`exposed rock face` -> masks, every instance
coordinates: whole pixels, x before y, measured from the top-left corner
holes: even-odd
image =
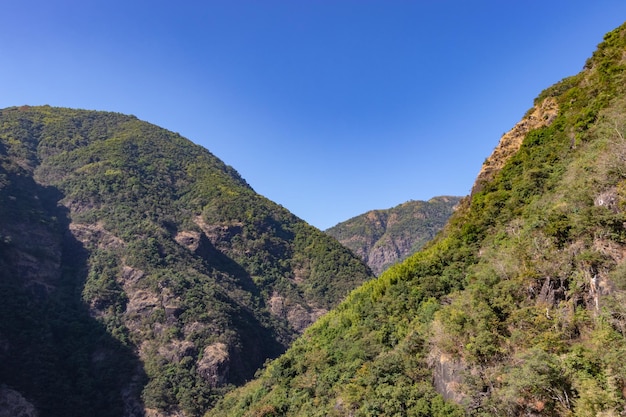
[[[325,231],[337,239],[365,261],[375,274],[379,274],[390,265],[401,261],[418,250],[436,235],[443,226],[459,201],[459,197],[442,196],[434,198],[428,201],[410,201],[390,209],[384,210],[374,210],[341,223]]]
[[[414,237],[407,234],[396,236],[392,236],[388,234],[377,240],[366,256],[368,264],[376,274],[380,274],[386,267],[402,260],[419,249],[414,247],[415,242]],[[389,224],[393,225],[391,218],[391,222]]]
[[[195,252],[199,249],[202,237],[201,233],[197,231],[183,231],[178,233],[175,237],[176,242],[190,250],[190,251]]]
[[[435,350],[430,353],[429,364],[433,372],[433,384],[435,388],[446,400],[453,401],[460,404],[466,397],[462,391],[463,375],[467,370],[466,366],[459,360],[451,357],[450,355]]]
[[[484,163],[478,175],[471,192],[473,194],[481,190],[485,183],[490,181],[498,171],[500,171],[510,157],[518,151],[526,135],[532,130],[551,125],[557,115],[559,109],[555,97],[548,97],[532,109],[532,111],[519,122],[508,132],[503,135],[500,140],[498,145]]]
[[[77,240],[87,247],[94,246],[100,249],[118,249],[124,247],[124,242],[119,238],[110,232],[106,230],[102,223],[90,224],[69,223],[69,229]]]
[[[305,329],[322,315],[326,313],[328,310],[321,308],[316,308],[312,307],[306,308],[300,304],[294,303],[282,296],[278,292],[274,292],[269,301],[269,308],[271,313],[277,317],[286,318],[290,325],[299,332],[301,332]]]
[[[225,383],[225,377],[228,373],[230,365],[230,357],[227,345],[220,342],[208,346],[204,349],[202,357],[197,362],[198,371],[207,382],[214,387],[219,387]]]

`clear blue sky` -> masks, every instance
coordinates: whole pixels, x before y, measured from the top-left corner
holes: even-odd
[[[467,195],[482,163],[497,144],[500,136],[519,120],[542,89],[580,70],[605,33],[626,21],[625,0],[424,0],[420,1],[316,0],[195,1],[177,0],[7,0],[0,9],[0,108],[26,104],[59,106],[125,112],[174,131],[203,146],[240,172],[254,189],[322,230],[371,209],[389,208],[408,200],[423,200],[439,195]]]

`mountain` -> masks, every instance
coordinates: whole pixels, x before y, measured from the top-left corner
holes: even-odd
[[[378,275],[389,266],[403,260],[420,249],[441,230],[452,213],[455,206],[462,199],[459,197],[442,196],[433,198],[428,201],[409,201],[392,208],[384,210],[373,210],[340,223],[324,231],[350,249],[368,264],[374,273]]]
[[[71,416],[196,416],[207,410],[225,392],[251,378],[267,359],[277,357],[311,323],[342,300],[350,290],[373,277],[366,265],[338,242],[257,193],[232,169],[206,150],[173,133],[127,115],[60,108],[24,106],[0,110],[0,338],[0,408],[10,415]]]
[[[207,416],[617,416],[626,414],[626,24],[607,34],[579,74],[565,79],[542,92],[524,118],[506,135],[485,163],[470,196],[463,200],[441,233],[422,250],[351,293],[344,302],[305,331],[283,356],[267,364],[257,379],[227,395]]]

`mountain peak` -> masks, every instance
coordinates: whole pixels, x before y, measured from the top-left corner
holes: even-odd
[[[437,234],[443,227],[459,201],[461,197],[441,196],[425,201],[408,201],[390,209],[384,210],[373,210],[340,223],[325,232],[334,237],[364,260],[377,276],[389,266],[401,261],[421,248]]]

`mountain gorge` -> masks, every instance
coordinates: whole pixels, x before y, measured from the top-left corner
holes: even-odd
[[[257,379],[223,397],[208,416],[626,416],[626,24],[607,34],[579,74],[565,79],[542,92],[520,123],[504,136],[483,167],[470,196],[463,199],[441,233],[423,249],[352,292],[345,301],[306,330],[284,355],[267,364]]]
[[[278,357],[307,326],[333,307],[352,289],[373,277],[367,266],[333,239],[299,219],[280,206],[255,193],[238,173],[204,149],[178,135],[129,116],[113,113],[43,107],[24,106],[0,110],[0,312],[0,404],[11,416],[28,409],[28,415],[159,416],[200,415],[227,391],[251,378],[267,359]]]
[[[340,223],[325,231],[364,260],[377,276],[389,266],[403,260],[420,249],[441,230],[452,213],[455,206],[461,199],[460,197],[442,196],[433,198],[427,201],[409,201],[392,208],[384,210],[373,210]]]
[[[11,107],[0,112],[0,416],[286,416],[626,416],[626,24],[608,33],[580,72],[542,91],[521,121],[505,134],[484,164],[470,194],[459,202],[442,231],[419,251],[386,269],[378,278],[348,248],[256,193],[237,172],[206,150],[171,132],[123,114],[48,107]],[[390,224],[374,212],[374,225]]]

